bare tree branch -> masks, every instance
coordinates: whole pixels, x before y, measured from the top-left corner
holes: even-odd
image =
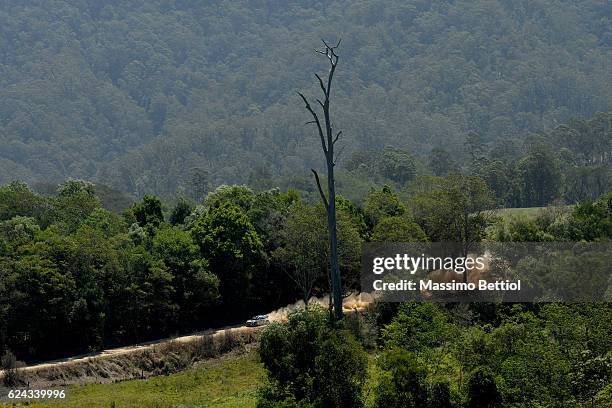
[[[332,143],[332,144],[336,145],[335,144],[338,140],[340,136],[341,136],[343,132],[341,131],[339,131],[336,135]]]
[[[308,101],[305,96],[301,93],[297,92],[304,102],[306,106],[306,109],[310,112],[314,119],[314,123],[316,123],[322,146],[323,149],[326,155],[328,150],[325,141],[325,139],[321,124],[317,114],[316,113],[311,107]]]
[[[323,191],[318,174],[315,169],[311,169],[311,170],[314,175],[319,193],[326,209],[326,211],[329,207],[329,203]]]
[[[326,96],[327,93],[324,84],[323,80],[322,79],[319,75],[315,73],[315,77],[316,77],[319,83],[321,89]]]

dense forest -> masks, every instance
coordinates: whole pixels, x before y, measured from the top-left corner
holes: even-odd
[[[306,203],[295,189],[282,192],[277,189],[256,192],[245,186],[221,186],[207,196],[203,203],[194,207],[183,199],[167,210],[156,196],[146,196],[120,214],[103,209],[92,184],[80,181],[61,183],[55,196],[38,195],[18,181],[0,187],[0,355],[8,349],[24,360],[31,361],[131,343],[243,320],[255,311],[266,312],[299,299],[329,293],[327,229],[323,205]],[[338,217],[339,263],[346,292],[358,290],[363,242],[526,241],[609,241],[612,236],[612,192],[573,207],[551,207],[535,219],[513,219],[485,216],[495,203],[494,195],[481,178],[454,173],[444,177],[426,178],[404,199],[387,186],[369,192],[360,206],[341,196],[337,198]],[[609,253],[600,265],[604,269],[610,265]],[[564,267],[556,262],[557,277]]]
[[[14,355],[29,362],[161,337],[239,321],[258,311],[268,311],[294,300],[329,293],[327,232],[323,205],[306,203],[297,191],[275,189],[259,192],[243,186],[223,186],[210,193],[199,206],[180,199],[173,208],[165,208],[157,197],[147,195],[121,214],[103,209],[92,184],[80,181],[62,183],[54,196],[38,195],[18,181],[0,187],[0,355]],[[268,371],[268,383],[260,390],[259,407],[361,407],[368,397],[374,407],[466,407],[573,406],[606,407],[610,400],[612,368],[609,303],[536,303],[528,304],[486,303],[454,304],[378,302],[362,316],[353,315],[333,324],[326,309],[297,310],[286,325],[273,324],[259,339],[261,361]],[[360,206],[342,197],[337,198],[340,267],[346,292],[359,290],[361,247],[366,242],[510,241],[514,242],[557,241],[609,242],[612,237],[612,192],[574,206],[552,206],[531,217],[484,216],[495,202],[495,196],[482,179],[453,172],[444,177],[427,177],[404,199],[387,186],[369,191]],[[555,257],[553,269],[544,258],[538,270],[545,281],[574,267]],[[367,349],[376,356],[377,382],[366,383]],[[611,263],[609,251],[598,258],[589,257],[590,264],[606,271]]]
[[[75,1],[7,0],[0,9],[0,183],[15,180],[58,183],[70,177],[99,182],[141,198],[149,192],[167,197],[183,195],[200,201],[208,191],[223,183],[257,184],[266,188],[279,184],[305,189],[306,169],[320,164],[320,156],[295,91],[315,92],[312,73],[322,68],[310,55],[321,37],[343,39],[334,110],[346,137],[343,166],[355,151],[379,154],[386,148],[405,150],[426,164],[430,155],[450,156],[460,167],[472,156],[463,146],[477,135],[488,149],[503,150],[509,140],[521,150],[526,137],[537,132],[550,133],[572,117],[590,118],[611,108],[611,6],[606,0],[473,1],[375,0],[297,1],[81,0]],[[579,158],[582,164],[596,165],[610,157],[609,132],[604,144],[586,139],[580,123],[568,129],[568,144],[588,146]],[[573,192],[566,197],[568,201],[597,197],[598,192]],[[589,169],[572,172],[572,177],[603,178]],[[540,204],[550,197],[541,197],[526,205]],[[488,163],[496,169],[507,164]],[[516,198],[502,198],[517,205]],[[554,144],[553,154],[562,156]]]

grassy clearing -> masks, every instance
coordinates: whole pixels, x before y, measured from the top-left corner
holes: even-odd
[[[239,355],[231,354],[203,362],[186,371],[166,376],[155,377],[147,380],[133,380],[108,384],[93,384],[81,386],[71,386],[67,388],[67,400],[60,402],[33,403],[30,407],[56,407],[79,408],[83,407],[104,408],[114,407],[118,408],[131,407],[137,408],[196,407],[254,407],[256,402],[256,391],[265,378],[265,371],[259,361],[255,350]],[[8,407],[19,405],[2,405]]]
[[[73,408],[89,407],[96,408],[167,408],[171,407],[190,408],[200,407],[223,408],[244,408],[255,407],[257,390],[265,380],[265,370],[258,359],[257,352],[253,349],[243,354],[231,353],[224,356],[199,363],[193,368],[179,373],[151,378],[147,380],[133,380],[104,384],[75,385],[67,387],[67,399],[63,401],[50,401],[31,403],[27,407],[46,408],[62,407]],[[372,353],[368,357],[368,376],[364,391],[367,406],[372,406],[376,386],[381,372],[376,364],[376,354]],[[27,405],[7,404],[0,404],[0,407],[19,407]]]
[[[532,219],[534,218],[547,207],[530,207],[528,208],[507,208],[496,210],[496,215],[500,216],[504,221],[508,221],[516,219]]]

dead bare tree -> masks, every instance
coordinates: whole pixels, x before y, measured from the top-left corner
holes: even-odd
[[[328,59],[330,66],[326,82],[319,75],[315,74],[323,95],[322,101],[319,97],[316,101],[323,111],[323,121],[302,93],[298,92],[313,120],[306,123],[316,125],[317,130],[326,161],[327,169],[327,183],[328,193],[327,198],[323,190],[318,173],[315,169],[310,169],[313,173],[323,204],[326,208],[329,234],[330,256],[330,269],[332,285],[333,304],[336,318],[341,320],[343,316],[342,305],[342,295],[341,278],[338,266],[337,233],[336,225],[335,188],[334,168],[337,158],[334,152],[334,148],[343,131],[334,132],[330,114],[330,101],[332,82],[339,58],[336,51],[340,45],[340,41],[334,46],[330,46],[322,39],[324,47],[321,51],[317,48],[316,52],[325,56]]]

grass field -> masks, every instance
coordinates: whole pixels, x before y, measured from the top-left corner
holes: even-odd
[[[536,217],[536,216],[547,207],[531,207],[529,208],[507,208],[496,210],[495,214],[499,216],[506,221],[508,221],[521,218],[526,219],[532,219]]]
[[[92,384],[80,386],[70,386],[66,388],[67,399],[60,401],[33,402],[28,404],[0,404],[0,407],[20,407],[53,408],[57,407],[78,408],[84,407],[101,408],[187,408],[205,407],[220,408],[243,408],[256,407],[257,389],[265,381],[265,370],[258,360],[256,351],[252,350],[244,354],[237,355],[231,353],[222,357],[203,362],[186,371],[166,376],[155,377],[145,380],[132,380],[106,384]],[[374,392],[380,373],[376,361],[376,354],[368,354],[368,376],[364,389],[364,396],[368,407],[374,403]]]
[[[81,386],[71,386],[66,389],[67,398],[60,402],[34,403],[26,406],[47,408],[56,407],[81,408],[83,407],[106,408],[114,407],[118,408],[131,407],[137,408],[198,407],[232,408],[237,407],[254,407],[256,402],[256,391],[265,378],[265,370],[259,362],[255,351],[240,355],[229,355],[200,363],[191,369],[180,373],[143,380],[133,380],[108,384],[93,384]],[[2,407],[24,406],[8,404]]]

